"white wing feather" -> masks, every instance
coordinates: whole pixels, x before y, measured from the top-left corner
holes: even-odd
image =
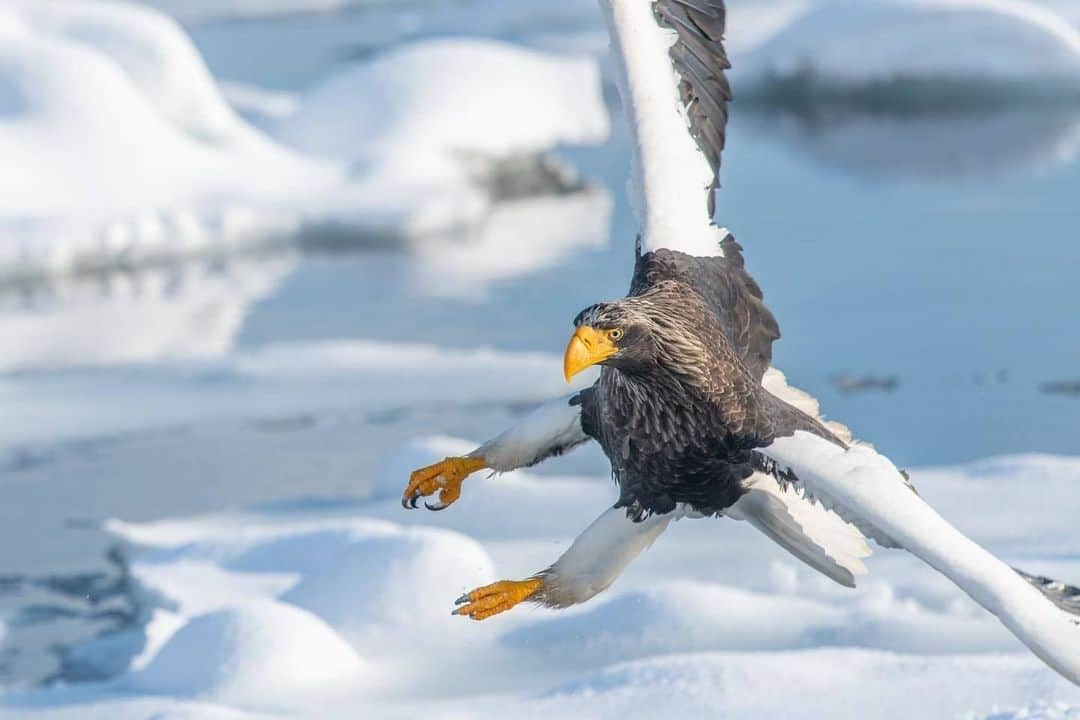
[[[724,513],[727,517],[749,523],[803,562],[836,582],[849,587],[855,587],[855,578],[868,572],[862,560],[872,553],[861,531],[817,503],[810,502],[792,487],[783,487],[770,475],[756,473],[747,480],[747,492]]]
[[[958,531],[912,491],[893,463],[867,446],[855,446],[845,450],[810,433],[798,432],[794,436],[780,439],[760,451],[783,466],[792,469],[805,489],[836,513],[860,527],[873,527],[873,534],[887,537],[946,576],[970,597],[993,614],[1038,657],[1071,681],[1080,685],[1080,618],[1058,608],[1016,571]]]
[[[692,136],[679,89],[680,80],[670,57],[671,49],[678,39],[675,31],[662,27],[654,16],[652,0],[599,0],[608,18],[613,47],[620,66],[619,89],[635,143],[634,165],[630,185],[631,202],[640,225],[640,249],[645,252],[666,248],[697,256],[721,256],[720,242],[730,233],[712,224],[707,201],[716,174]]]

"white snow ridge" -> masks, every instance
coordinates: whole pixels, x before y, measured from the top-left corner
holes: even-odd
[[[492,208],[491,190],[473,179],[475,163],[548,150],[556,144],[598,143],[609,129],[594,61],[543,54],[485,40],[426,41],[345,73],[307,97],[280,129],[289,146],[251,127],[230,108],[185,32],[170,18],[139,6],[91,0],[12,0],[0,7],[0,158],[0,274],[40,274],[151,262],[290,239],[308,225],[345,225],[356,233],[425,234],[480,222]],[[404,153],[410,162],[381,162],[380,153]],[[461,81],[470,68],[485,68],[470,81]],[[328,121],[327,103],[331,103],[338,122]]]
[[[819,77],[840,83],[856,83],[900,77],[1058,81],[1075,85],[1080,77],[1080,30],[1052,10],[1023,0],[838,0],[834,2],[802,3],[798,11],[790,11],[785,23],[762,37],[735,64],[735,78],[751,82],[767,73],[782,75],[810,71]]]

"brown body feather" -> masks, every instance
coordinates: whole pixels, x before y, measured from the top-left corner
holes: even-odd
[[[760,291],[746,273],[738,253],[724,257],[695,258],[671,250],[640,257],[631,294],[623,300],[587,309],[576,322],[599,328],[622,327],[627,333],[621,353],[603,368],[599,382],[581,396],[584,429],[602,445],[621,489],[620,505],[639,518],[649,513],[667,513],[684,502],[703,514],[716,514],[735,503],[744,491],[743,481],[756,470],[767,470],[765,461],[754,450],[768,445],[777,437],[804,429],[841,444],[820,422],[771,395],[760,383],[771,357],[771,343],[779,334],[771,314],[762,303]]]

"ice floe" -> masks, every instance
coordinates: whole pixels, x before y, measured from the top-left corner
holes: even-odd
[[[484,624],[467,623],[447,612],[457,593],[500,576],[519,576],[554,558],[583,520],[612,499],[612,488],[601,478],[539,476],[529,472],[470,480],[461,503],[438,515],[402,511],[397,494],[408,469],[474,445],[451,437],[418,438],[391,453],[376,472],[369,500],[318,504],[296,504],[143,523],[110,522],[109,530],[132,546],[130,567],[144,618],[142,650],[131,654],[130,669],[109,683],[83,687],[77,703],[61,689],[10,693],[0,700],[0,717],[32,707],[40,718],[60,717],[75,706],[85,718],[111,708],[113,718],[144,717],[148,711],[185,713],[182,717],[215,718],[250,712],[258,717],[402,717],[595,717],[695,715],[733,717],[883,717],[1072,718],[1080,704],[1080,692],[1032,658],[989,616],[910,557],[882,551],[871,561],[872,573],[858,591],[842,590],[795,571],[765,540],[726,520],[682,521],[605,595],[584,607],[560,613],[523,608]],[[1076,576],[1073,486],[1080,472],[1076,459],[1028,456],[915,472],[914,478],[931,502],[996,551],[1035,570]],[[1015,503],[991,502],[1003,488],[1025,487]],[[744,574],[751,564],[767,570],[754,581]],[[94,662],[93,642],[82,660]]]
[[[407,235],[459,228],[481,221],[490,212],[494,192],[475,179],[472,169],[508,155],[534,154],[564,143],[594,143],[607,136],[607,119],[597,70],[592,59],[560,57],[485,40],[425,41],[350,69],[292,107],[289,99],[231,86],[229,95],[264,115],[291,114],[279,127],[297,150],[246,123],[228,104],[185,32],[171,18],[139,6],[88,1],[43,4],[18,0],[0,8],[0,156],[8,170],[0,175],[0,273],[30,275],[141,265],[205,253],[293,240],[307,228],[336,228],[344,235]]]
[[[607,111],[600,99],[600,77],[595,63],[587,58],[560,58],[485,40],[435,40],[390,51],[370,62],[332,76],[301,100],[299,110],[278,124],[274,134],[292,146],[312,155],[348,160],[357,169],[359,188],[343,197],[334,216],[355,216],[355,224],[391,230],[404,224],[414,233],[464,225],[482,215],[490,203],[490,193],[469,178],[470,164],[480,167],[496,159],[536,154],[557,144],[593,144],[603,141],[609,132]]]
[[[787,23],[761,38],[755,46],[736,60],[736,77],[753,81],[769,74],[784,76],[807,71],[833,82],[853,84],[899,77],[917,77],[1015,80],[1019,79],[1060,80],[1075,84],[1080,78],[1080,30],[1050,9],[1018,0],[873,0],[869,2],[834,1],[805,4],[802,13],[789,13]]]

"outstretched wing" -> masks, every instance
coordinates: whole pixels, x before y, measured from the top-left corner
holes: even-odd
[[[724,0],[600,0],[607,11],[614,47],[621,64],[620,91],[635,141],[635,160],[632,181],[632,201],[641,226],[640,249],[645,252],[666,248],[698,256],[714,256],[721,253],[720,244],[726,233],[712,224],[713,202],[723,148],[731,93],[724,71],[730,66],[722,43],[726,17]]]
[[[740,247],[732,235],[727,235],[719,245],[723,255],[710,257],[697,257],[680,252],[664,249],[647,253],[638,257],[629,295],[640,295],[657,283],[667,280],[676,280],[689,285],[702,296],[718,318],[721,330],[731,342],[742,361],[756,381],[760,382],[771,364],[773,343],[781,336],[776,319],[765,305],[761,289],[745,269]]]
[[[866,446],[841,447],[808,432],[797,432],[758,450],[791,474],[804,491],[862,531],[886,545],[902,547],[944,575],[979,604],[998,617],[1009,630],[1047,664],[1073,682],[1080,685],[1080,618],[1062,586],[1025,577],[955,529],[912,490],[906,479],[888,459]]]

